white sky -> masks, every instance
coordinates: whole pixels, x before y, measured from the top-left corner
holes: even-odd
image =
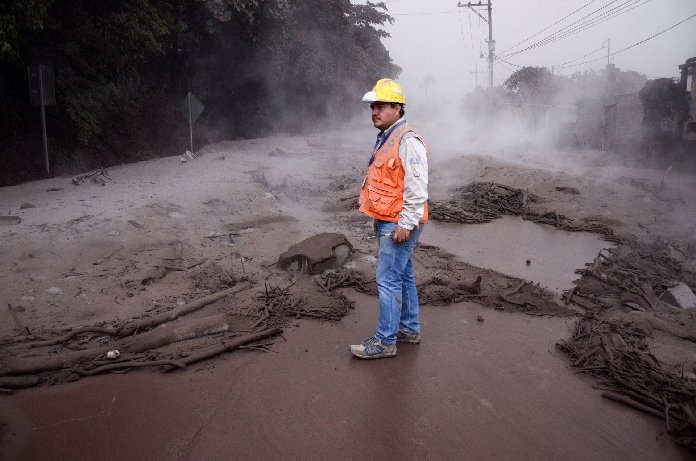
[[[385,28],[392,36],[383,41],[395,62],[404,69],[398,81],[403,84],[412,101],[418,98],[419,83],[429,74],[434,78],[436,93],[458,98],[475,87],[478,69],[478,83],[484,87],[488,83],[487,57],[481,58],[480,53],[487,55],[488,26],[467,8],[457,8],[457,0],[384,0],[396,21]],[[649,37],[696,13],[696,0],[642,0],[625,6],[643,4],[608,21],[555,42],[505,59],[513,64],[549,67],[573,60],[601,47],[607,39],[611,39],[611,52],[617,51]],[[493,0],[493,35],[498,55],[518,42],[536,33],[592,0]],[[622,69],[636,70],[651,77],[678,77],[679,73],[677,66],[696,54],[696,16],[688,21],[643,44],[612,57],[612,62]],[[560,28],[607,5],[599,14],[606,12],[626,2],[625,0],[594,0],[591,4],[564,21],[526,42],[525,46],[534,43]],[[599,69],[606,65],[606,49],[601,49],[576,63],[605,56],[601,61],[554,71],[566,75],[589,69]],[[494,69],[494,84],[500,84],[517,68],[497,63]]]

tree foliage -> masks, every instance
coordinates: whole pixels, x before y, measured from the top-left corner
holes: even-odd
[[[536,67],[526,66],[514,72],[506,80],[503,85],[508,92],[520,98],[523,102],[540,103],[550,103],[554,94],[557,90],[557,83],[553,74],[545,67]]]
[[[688,102],[686,95],[672,79],[662,78],[649,81],[639,93],[643,111],[643,122],[651,131],[653,136],[665,138],[678,138],[681,134],[682,126],[689,116]]]
[[[0,115],[0,137],[17,136],[24,127],[33,126],[35,112],[28,105],[26,66],[33,63],[53,64],[58,104],[53,110],[52,136],[65,144],[102,145],[105,140],[118,140],[119,145],[138,136],[151,135],[152,117],[173,116],[180,100],[191,90],[206,104],[206,122],[228,136],[255,136],[272,129],[301,128],[329,115],[347,115],[358,95],[382,76],[396,77],[399,71],[380,40],[388,35],[382,27],[392,21],[383,3],[352,4],[349,0],[60,0],[5,0],[0,9],[0,95],[5,110]]]
[[[0,4],[0,63],[19,59],[19,49],[21,45],[22,39],[28,33],[41,30],[44,26],[48,11],[52,3],[52,0],[8,0]]]
[[[612,71],[611,85],[609,82],[609,77],[606,67],[599,70],[590,70],[573,74],[571,78],[574,90],[580,99],[594,99],[604,97],[608,92],[615,95],[623,95],[636,93],[642,89],[648,79],[644,74],[631,70],[622,70],[615,67]]]
[[[391,21],[384,4],[353,5],[349,0],[311,0],[299,1],[279,0],[256,3],[247,1],[238,2],[207,1],[205,5],[210,14],[204,22],[188,23],[178,68],[186,76],[182,81],[201,97],[207,107],[206,114],[223,130],[233,131],[235,135],[250,136],[274,129],[301,129],[328,115],[340,118],[358,107],[356,96],[380,77],[397,75],[400,69],[393,64],[380,39],[387,36],[381,25]]]
[[[575,73],[570,77],[552,74],[547,67],[523,67],[512,74],[503,84],[509,95],[523,103],[551,104],[555,102],[571,104],[580,99],[601,99],[611,95],[620,95],[636,93],[643,87],[647,80],[645,75],[635,71],[613,68],[609,73],[606,68]]]

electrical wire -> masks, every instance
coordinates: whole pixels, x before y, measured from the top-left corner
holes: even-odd
[[[459,12],[457,11],[441,11],[437,12],[423,12],[401,13],[387,13],[391,16],[402,16],[421,15],[427,15],[448,14],[456,14]]]
[[[678,22],[667,28],[631,45],[609,54],[608,57],[612,57],[616,55],[640,45],[675,28],[680,25],[696,17],[696,12],[690,16]],[[552,66],[557,69],[572,67],[575,67],[605,59],[604,55],[603,57],[581,62],[576,64],[571,64],[565,63],[565,65],[559,64]],[[499,56],[495,56],[495,59],[515,67],[520,68],[527,67],[512,63]]]
[[[531,46],[531,48],[561,39],[576,32],[582,31],[592,26],[613,18],[622,14],[640,5],[635,5],[642,0],[628,0],[603,13],[582,21],[577,21],[580,23],[576,25],[576,23],[571,24],[550,35]],[[646,3],[651,0],[646,0],[645,3]]]
[[[507,57],[511,57],[516,55],[554,42],[575,34],[609,19],[613,18],[617,13],[606,12],[589,19],[584,19],[580,21],[577,21],[565,27],[522,49],[506,54]],[[634,2],[640,0],[630,0],[618,6],[618,8],[624,7],[632,1]]]
[[[501,54],[503,54],[509,50],[514,48],[521,44],[526,42],[542,33],[566,19],[581,10],[598,0],[592,0],[579,8],[565,16],[559,20],[530,36],[502,51]]]
[[[479,36],[479,56],[482,57],[483,57],[482,48],[481,33]],[[481,29],[481,16],[477,14],[478,18],[479,32]]]
[[[465,37],[464,33],[462,20],[461,18],[461,14],[459,14],[459,19],[460,29],[463,47],[464,53],[465,55],[467,50],[466,48],[466,44]]]
[[[471,61],[474,66],[474,70],[476,71],[476,82],[478,82],[478,62],[474,53],[474,36],[473,29],[471,26],[471,11],[468,11],[469,15],[469,44],[471,48]]]
[[[558,31],[535,43],[524,49],[511,53],[506,54],[507,57],[511,57],[520,53],[546,45],[576,34],[617,17],[643,5],[653,0],[645,0],[641,3],[638,3],[642,0],[630,0],[600,15],[590,19],[572,28]]]
[[[502,62],[514,67],[521,68],[527,67],[529,66],[518,65],[510,62],[496,55],[495,57],[494,55],[494,59]]]
[[[508,65],[501,61],[498,62],[493,65],[502,65],[506,70],[512,74],[514,72]]]
[[[696,12],[690,16],[675,24],[653,35],[613,53],[609,54],[609,57],[611,57],[640,45],[688,21],[696,16]],[[583,62],[576,64],[564,66],[558,66],[559,68],[570,67],[575,67],[581,65],[598,61],[604,59],[604,56],[599,58]]]
[[[532,48],[548,38],[564,32],[569,29],[573,26],[594,16],[601,11],[605,9],[620,0],[612,0],[607,4],[578,19],[573,22],[562,27],[555,32],[536,42],[532,45],[522,50],[519,50],[512,53],[507,53],[508,57],[509,56],[515,55]],[[623,3],[628,3],[631,1],[639,1],[637,0],[628,0]]]
[[[575,62],[585,58],[605,48],[604,44],[601,47],[594,50],[580,57],[573,60],[569,61],[559,64],[559,66],[563,66],[563,65]]]

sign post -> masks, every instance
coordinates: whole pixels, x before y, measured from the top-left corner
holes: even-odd
[[[190,149],[193,154],[194,151],[193,147],[192,132],[192,117],[191,96],[191,92],[189,92],[187,96],[188,102],[188,117],[190,132]]]
[[[194,152],[193,147],[193,141],[192,128],[193,124],[198,118],[204,109],[205,107],[196,97],[193,93],[189,92],[182,103],[182,112],[184,116],[188,120],[189,124],[190,136],[190,149],[192,154]]]
[[[30,92],[30,103],[35,106],[39,104],[41,111],[41,116],[43,139],[43,144],[46,172],[50,174],[47,140],[47,135],[45,115],[45,105],[52,105],[56,104],[53,72],[53,68],[49,65],[38,64],[28,66],[28,73]]]

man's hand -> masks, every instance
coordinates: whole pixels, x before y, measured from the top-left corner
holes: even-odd
[[[410,230],[397,226],[396,230],[394,232],[393,237],[393,241],[397,243],[402,243],[408,241],[408,240],[410,236]]]

